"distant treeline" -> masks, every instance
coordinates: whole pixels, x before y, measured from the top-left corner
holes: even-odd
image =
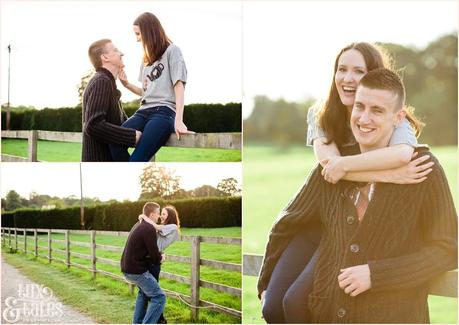
[[[415,108],[415,113],[426,125],[419,139],[419,143],[426,143],[432,146],[441,145],[457,145],[458,83],[457,71],[458,65],[457,55],[458,41],[456,33],[439,38],[428,45],[425,49],[419,50],[400,45],[383,43],[379,44],[393,55],[395,62],[395,67],[403,77],[407,95],[407,104]],[[317,100],[313,97],[302,103],[293,103],[282,100],[272,100],[265,96],[257,96],[255,100],[255,106],[249,118],[244,121],[244,141],[274,142],[283,147],[293,144],[305,144],[307,126],[306,119],[307,109]]]
[[[11,112],[10,127],[11,130],[41,130],[71,132],[81,132],[82,128],[82,106],[51,109],[49,108],[38,110],[28,107],[21,107],[17,109],[12,108]],[[241,103],[229,103],[225,104],[191,104],[185,106],[184,115],[184,122],[191,131],[208,133],[217,132],[241,132],[242,117],[241,116]],[[128,116],[132,116],[139,107],[138,100],[124,104],[123,106]],[[4,131],[6,128],[6,113],[4,107],[2,107],[1,117],[2,117],[1,126]]]
[[[61,209],[44,210],[22,209],[11,212],[3,212],[1,220],[1,227],[61,229],[88,229],[114,231],[129,231],[136,222],[146,201],[137,201],[98,205],[93,207],[84,208],[84,226],[81,225],[80,208],[76,207]],[[178,211],[182,227],[200,227],[204,228],[227,227],[241,227],[241,197],[231,197],[217,198],[207,198],[176,200],[164,200],[160,199],[154,200],[162,206],[169,204],[174,205]]]

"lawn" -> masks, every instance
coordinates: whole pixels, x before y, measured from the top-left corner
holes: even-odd
[[[156,161],[161,162],[197,162],[201,161],[210,162],[234,162],[241,161],[241,150],[212,149],[192,148],[183,148],[163,147],[158,152],[156,156]],[[38,160],[54,162],[79,162],[81,159],[81,143],[60,142],[39,140],[37,150]],[[1,150],[2,154],[6,154],[25,157],[27,156],[27,140],[17,139],[2,139],[1,144]],[[132,153],[133,148],[129,149]]]
[[[50,287],[63,300],[97,320],[108,323],[130,323],[133,311],[135,297],[130,295],[126,284],[98,275],[96,280],[92,280],[90,272],[72,267],[67,270],[66,266],[56,261],[49,264],[45,258],[34,259],[32,255],[25,256],[22,252],[15,254],[4,254],[7,261],[20,269],[31,278]],[[201,243],[201,258],[241,264],[241,246]],[[208,281],[238,288],[242,286],[241,273],[201,266],[201,279]],[[241,311],[241,298],[206,288],[200,288],[200,295],[201,299],[226,306]],[[165,314],[170,323],[186,323],[191,322],[189,308],[181,302],[175,299],[168,298]],[[212,229],[184,228],[181,234],[190,235],[233,237],[240,237],[242,228],[232,227]],[[204,309],[200,313],[199,323],[230,323],[239,322],[235,318],[222,314]],[[163,264],[162,271],[190,277],[190,264],[167,261]],[[190,289],[189,285],[169,280],[163,279],[160,282],[162,288],[190,296]],[[166,254],[185,256],[190,256],[191,246],[190,242],[176,242],[166,250]],[[127,237],[96,235],[97,244],[118,246],[123,247]],[[94,299],[85,299],[88,290],[100,297],[100,301],[113,301],[113,305],[107,306],[94,306]],[[120,261],[121,253],[98,250],[96,256],[116,261]],[[116,274],[122,275],[118,267],[98,263],[96,268]],[[81,234],[71,234],[70,241],[89,242],[89,235]],[[71,251],[83,254],[90,254],[90,249],[85,247],[71,246]],[[89,267],[90,261],[72,256],[71,261]],[[41,235],[38,246],[47,246],[47,235]],[[27,245],[29,252],[33,249],[33,237],[28,236]],[[18,236],[18,250],[23,251],[23,236]],[[52,240],[64,240],[63,234],[52,234]],[[53,250],[52,256],[57,258],[64,259],[64,255]],[[58,243],[53,243],[52,248],[65,249],[64,244]],[[47,255],[46,249],[39,249],[39,254]],[[14,239],[11,244],[14,248]],[[112,310],[107,312],[108,307]]]
[[[278,213],[292,197],[303,183],[309,172],[316,164],[313,153],[311,148],[299,147],[293,147],[286,151],[272,147],[244,145],[244,155],[243,182],[244,186],[243,215],[243,238],[247,238],[243,243],[243,253],[263,254],[267,240],[268,233]],[[457,317],[457,298],[430,297],[429,300],[431,317],[431,321],[435,323],[456,323]],[[260,319],[261,311],[260,306],[256,293],[256,278],[245,276],[243,282],[244,297],[243,314],[245,323],[251,323],[264,322]],[[456,204],[457,190],[457,147],[435,147],[431,149],[441,163],[447,175],[451,190]]]

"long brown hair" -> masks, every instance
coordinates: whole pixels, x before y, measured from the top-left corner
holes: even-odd
[[[147,65],[152,65],[156,60],[160,59],[163,54],[167,48],[172,42],[167,36],[158,18],[154,14],[146,12],[136,18],[133,24],[139,27],[141,35],[143,50],[144,48],[144,63]]]
[[[180,227],[180,222],[178,213],[175,207],[171,205],[168,205],[163,208],[164,210],[165,208],[168,214],[168,215],[165,221],[164,222],[165,225],[170,224],[176,224],[179,229]]]
[[[350,136],[349,128],[347,127],[349,119],[347,108],[341,101],[335,82],[335,77],[338,67],[338,62],[341,55],[345,52],[351,49],[355,49],[361,53],[364,59],[366,66],[368,72],[375,69],[384,67],[389,68],[391,67],[391,59],[384,50],[374,45],[364,42],[357,43],[352,43],[343,48],[338,54],[335,59],[334,72],[332,81],[328,97],[318,116],[319,124],[324,131],[327,137],[327,144],[334,142],[337,146],[341,146]]]

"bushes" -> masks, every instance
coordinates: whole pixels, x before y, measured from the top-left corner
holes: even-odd
[[[220,227],[241,226],[241,197],[225,197],[223,198],[211,198],[189,199],[167,201],[159,199],[155,201],[161,205],[172,204],[178,209],[182,227],[192,227],[213,228]],[[11,212],[3,213],[1,223],[3,227],[61,229],[81,229],[80,222],[80,207],[72,207],[72,208],[48,210],[38,210],[22,209]],[[108,205],[100,205],[93,207],[85,208],[85,228],[89,229],[113,231],[129,231],[142,211],[143,205],[148,201],[139,201],[135,202],[130,202],[116,203]]]
[[[196,132],[241,132],[241,103],[229,103],[227,104],[192,104],[186,106],[184,114],[184,121],[188,128]],[[12,110],[11,115],[10,128],[13,130],[41,130],[71,132],[81,132],[81,106],[73,108],[65,108],[51,109],[47,108],[40,110]],[[138,107],[131,104],[124,107],[128,117],[135,113]],[[6,112],[2,109],[2,129],[6,129]]]

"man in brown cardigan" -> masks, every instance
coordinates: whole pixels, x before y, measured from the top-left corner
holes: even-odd
[[[115,144],[133,147],[139,140],[141,135],[140,131],[133,129],[120,127],[127,117],[121,105],[120,98],[121,94],[116,85],[116,80],[120,71],[124,66],[122,59],[123,54],[117,48],[109,39],[102,39],[91,44],[89,48],[88,53],[91,62],[96,70],[95,74],[91,79],[88,84],[83,95],[83,132],[82,161],[113,161],[112,157],[110,153],[109,144]]]
[[[306,227],[312,220],[318,220],[322,225],[322,238],[318,249],[320,254],[314,273],[314,282],[312,292],[309,296],[309,306],[313,323],[429,323],[429,318],[427,301],[429,280],[445,271],[457,268],[457,217],[445,174],[436,158],[429,152],[422,152],[436,162],[426,181],[413,185],[401,185],[385,183],[360,184],[344,181],[334,185],[323,180],[320,164],[311,174],[303,187],[280,214],[271,231],[258,283],[259,295],[266,289],[275,265],[289,241],[301,227]],[[402,118],[405,95],[403,84],[396,74],[386,69],[377,69],[366,74],[360,81],[350,122],[352,130],[362,152],[387,146],[395,124]]]

